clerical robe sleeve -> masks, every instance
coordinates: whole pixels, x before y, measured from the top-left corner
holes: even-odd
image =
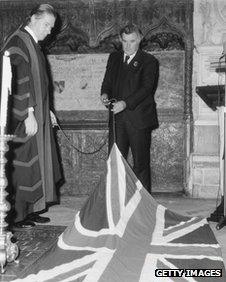
[[[12,111],[13,117],[17,120],[22,121],[26,119],[28,115],[28,109],[31,107],[35,107],[36,103],[35,101],[33,79],[32,80],[30,61],[28,53],[24,50],[22,45],[18,44],[17,46],[12,46],[8,49],[11,55],[10,55],[12,67],[13,80],[12,87]]]

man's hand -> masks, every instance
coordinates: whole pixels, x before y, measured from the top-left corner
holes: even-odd
[[[50,114],[51,122],[53,127],[58,125],[57,122],[57,120],[55,115],[50,109]]]
[[[27,117],[24,122],[25,124],[25,131],[28,136],[33,136],[37,133],[38,129],[38,125],[35,117],[33,112],[29,112]]]
[[[108,106],[109,104],[109,102],[108,95],[104,93],[105,94],[102,94],[100,98],[102,103],[104,106]]]
[[[112,110],[114,113],[115,114],[122,112],[126,107],[126,105],[125,101],[121,101],[123,100],[113,103],[113,107]]]

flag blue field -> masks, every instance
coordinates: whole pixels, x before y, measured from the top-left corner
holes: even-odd
[[[44,258],[35,264],[27,277],[15,281],[32,282],[49,281],[104,282],[124,282],[181,281],[220,282],[226,281],[225,270],[220,247],[206,219],[181,215],[169,210],[157,203],[147,191],[143,188],[141,183],[136,177],[132,170],[120,153],[115,143],[107,162],[108,169],[106,181],[106,186],[99,186],[91,195],[80,211],[76,214],[73,224],[67,228],[59,238],[57,244],[46,254]],[[221,269],[223,277],[156,277],[155,269],[181,269]]]

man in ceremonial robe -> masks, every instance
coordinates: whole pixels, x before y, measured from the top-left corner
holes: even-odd
[[[57,156],[56,145],[53,137],[52,127],[51,123],[55,122],[55,115],[50,111],[49,102],[49,84],[46,65],[46,61],[38,42],[44,40],[54,26],[56,17],[53,7],[47,4],[42,4],[32,10],[29,18],[26,24],[14,32],[6,41],[4,50],[9,50],[12,67],[13,80],[12,89],[12,99],[9,111],[10,120],[9,123],[10,132],[16,136],[12,145],[13,150],[12,177],[12,182],[14,190],[14,207],[15,213],[14,222],[14,226],[18,228],[30,228],[35,225],[35,222],[42,223],[48,222],[50,219],[39,215],[46,209],[46,203],[53,202],[57,200],[55,185],[61,178],[61,172]]]

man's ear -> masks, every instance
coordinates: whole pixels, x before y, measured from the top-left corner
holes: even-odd
[[[36,19],[34,14],[33,14],[30,19],[31,24],[35,24],[34,23]]]
[[[31,18],[30,22],[33,24],[35,24],[39,18],[38,16],[34,14],[34,15],[31,16]]]

